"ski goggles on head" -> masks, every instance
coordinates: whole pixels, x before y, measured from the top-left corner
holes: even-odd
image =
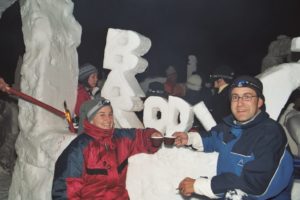
[[[87,118],[91,118],[91,116],[92,116],[96,113],[103,107],[109,105],[110,107],[111,103],[110,100],[106,99],[100,99],[96,105],[92,107],[88,113],[87,114]]]
[[[232,83],[231,87],[233,88],[236,87],[251,87],[251,86],[259,90],[261,90],[261,87],[260,87],[256,84],[252,82],[250,82],[246,80],[239,80],[239,81]]]
[[[255,90],[256,93],[258,97],[263,98],[261,99],[265,100],[265,98],[263,94],[263,86],[262,82],[258,79],[254,77],[246,76],[242,76],[234,80],[230,87],[230,93],[229,93],[231,96],[231,92],[234,88],[247,87],[252,89]]]

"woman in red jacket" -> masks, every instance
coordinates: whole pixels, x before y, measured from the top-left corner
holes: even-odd
[[[113,111],[109,101],[103,98],[85,102],[82,106],[81,112],[85,114],[86,118],[84,122],[84,132],[72,141],[59,157],[56,163],[52,191],[52,199],[65,199],[122,200],[128,200],[129,198],[125,183],[129,157],[138,153],[154,153],[159,149],[151,145],[150,136],[162,136],[161,133],[154,129],[114,129]]]
[[[100,91],[98,87],[95,86],[97,86],[98,78],[98,71],[95,66],[92,65],[88,63],[80,67],[79,72],[78,82],[77,97],[75,108],[75,112],[76,116],[79,116],[80,108],[80,107],[84,102],[88,100],[93,99],[97,96],[100,96]]]

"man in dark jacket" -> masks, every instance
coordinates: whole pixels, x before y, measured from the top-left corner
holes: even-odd
[[[226,194],[238,194],[243,197],[239,199],[259,199],[263,200],[268,199],[291,199],[291,191],[293,167],[293,160],[291,154],[287,149],[288,145],[284,131],[280,124],[270,118],[268,114],[261,108],[264,104],[263,85],[259,79],[248,76],[241,76],[234,81],[229,89],[232,114],[226,117],[223,122],[214,127],[208,132],[199,133],[193,132],[188,133],[178,132],[173,134],[176,138],[175,144],[178,146],[189,145],[198,150],[208,152],[219,152],[217,164],[217,174],[212,177],[202,177],[195,179],[187,177],[179,184],[180,193],[185,196],[189,196],[193,193],[204,195],[210,198],[224,198]]]
[[[211,104],[209,105],[209,109],[212,115],[216,122],[216,123],[220,123],[224,117],[230,114],[230,102],[228,96],[229,86],[234,78],[234,73],[233,69],[228,66],[224,65],[225,66],[218,67],[210,76],[210,77],[214,84],[214,88],[216,89],[216,93],[213,95]]]

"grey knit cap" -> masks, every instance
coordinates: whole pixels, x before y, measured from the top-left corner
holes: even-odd
[[[94,120],[93,119],[96,114],[102,107],[107,106],[111,106],[110,101],[104,98],[100,97],[100,98],[95,99],[84,102],[81,106],[80,111],[80,117],[87,118],[88,121]]]
[[[82,65],[79,70],[79,78],[78,76],[79,81],[83,81],[88,79],[88,78],[91,74],[96,73],[98,74],[98,69],[97,71],[96,67],[89,63],[85,63],[87,64]]]

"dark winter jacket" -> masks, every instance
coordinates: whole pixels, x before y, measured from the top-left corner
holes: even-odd
[[[230,108],[229,89],[231,87],[227,86],[219,93],[215,93],[217,94],[213,95],[211,104],[209,105],[208,106],[211,113],[217,124],[221,122],[224,117],[228,116],[231,112]]]
[[[153,153],[158,150],[151,145],[150,138],[151,134],[157,130],[153,129],[121,129],[105,130],[98,128],[86,121],[84,123],[85,129],[85,133],[81,134],[72,141],[59,157],[56,163],[52,191],[52,200],[64,199],[105,200],[128,200],[129,198],[125,185],[128,162],[128,158],[133,155],[139,153]]]
[[[223,123],[219,124],[207,133],[201,134],[205,152],[211,152],[215,151],[219,152],[217,168],[217,175],[211,179],[211,187],[214,194],[223,195],[229,190],[235,189],[239,189],[256,199],[267,199],[277,195],[286,188],[291,179],[293,171],[293,160],[291,154],[287,149],[288,143],[284,131],[280,125],[269,117],[267,113],[262,111],[254,120],[246,124],[240,125],[235,124],[232,114],[225,118]]]
[[[195,90],[187,89],[184,97],[182,98],[186,101],[192,105],[194,105],[202,101],[205,103],[206,107],[210,108],[211,106],[212,94],[209,89],[204,87],[205,88],[201,88],[201,90],[197,91]]]

